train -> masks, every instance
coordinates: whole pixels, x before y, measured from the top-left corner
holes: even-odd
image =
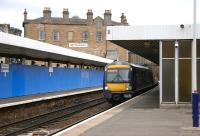
[[[135,94],[139,93],[147,88],[153,87],[155,84],[152,71],[148,68],[143,66],[133,64],[126,62],[119,61],[115,61],[105,66],[104,78],[103,79],[103,92],[104,96],[109,103],[113,103],[115,102],[124,100],[132,98]]]

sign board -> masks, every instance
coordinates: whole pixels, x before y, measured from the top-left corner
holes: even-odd
[[[53,67],[49,67],[49,72],[52,73],[53,71]]]
[[[4,73],[9,72],[9,64],[1,64],[1,72],[6,72]]]
[[[69,43],[69,47],[78,47],[83,48],[88,47],[88,43]]]

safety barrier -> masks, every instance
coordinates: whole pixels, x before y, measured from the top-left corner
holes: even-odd
[[[4,65],[6,64],[1,64],[0,79],[0,98],[5,98],[35,94],[51,92],[76,89],[82,88],[93,87],[102,86],[103,80],[103,71],[97,70],[84,69],[72,68],[60,68],[56,67],[52,69],[47,67],[41,66],[14,64]]]

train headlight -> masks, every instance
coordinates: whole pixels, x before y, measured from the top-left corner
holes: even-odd
[[[106,87],[103,89],[108,90],[108,86],[104,86]]]
[[[126,90],[132,90],[132,86],[129,85]]]

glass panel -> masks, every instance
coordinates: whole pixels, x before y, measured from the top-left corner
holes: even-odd
[[[119,83],[123,82],[126,83],[124,82],[129,82],[129,69],[108,69],[107,74],[107,82],[115,83]]]
[[[118,51],[116,50],[107,50],[107,57],[105,58],[114,59],[112,60],[117,60],[118,58]]]
[[[197,57],[199,57],[200,59],[200,40],[197,40]]]
[[[53,39],[54,41],[58,41],[59,39],[59,32],[53,32]]]
[[[162,65],[163,63],[162,70],[162,76],[163,74],[162,78],[163,84],[162,92],[163,96],[162,95],[163,102],[175,102],[175,63],[174,59],[163,59]]]
[[[162,48],[163,47],[162,51],[163,49],[163,58],[174,58],[175,56],[175,46],[174,48],[175,42],[173,41],[164,41],[163,44]]]
[[[191,58],[191,43],[192,45],[191,41],[187,40],[188,41],[184,40],[186,41],[180,41],[179,44],[179,58]]]
[[[82,35],[82,42],[88,42],[89,37],[89,33],[87,32],[83,32]]]
[[[39,31],[38,38],[38,40],[45,40],[45,32],[43,31]]]
[[[102,40],[102,32],[96,32],[96,40],[97,42],[101,42]]]
[[[191,100],[191,59],[179,59],[179,101],[182,102],[190,102]]]

